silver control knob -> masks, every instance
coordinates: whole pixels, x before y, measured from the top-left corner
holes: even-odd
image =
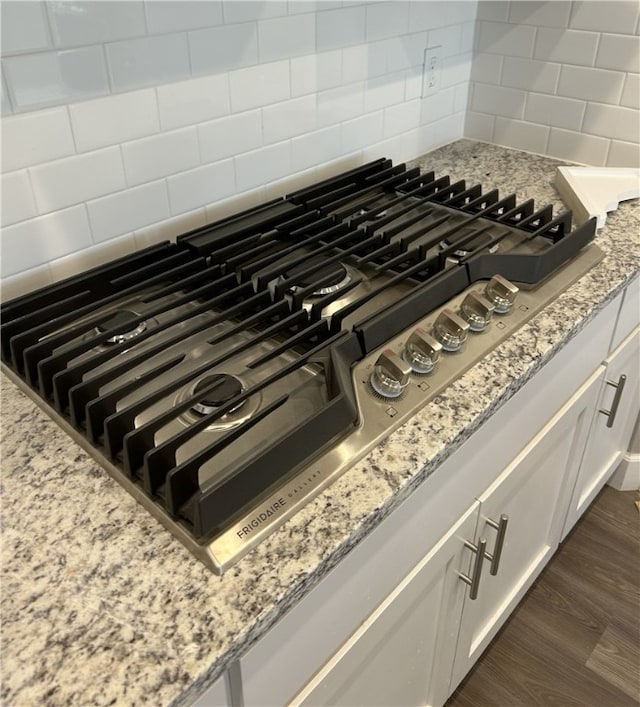
[[[380,395],[387,398],[396,398],[400,396],[410,381],[411,367],[400,356],[390,349],[386,349],[380,355],[377,360],[373,371],[370,378],[370,383],[374,391]]]
[[[495,307],[488,299],[478,292],[472,290],[464,299],[460,307],[460,314],[464,320],[468,322],[471,332],[481,332],[485,330],[489,323]]]
[[[410,366],[413,371],[420,374],[430,373],[434,368],[438,361],[442,348],[441,344],[421,328],[416,328],[409,337],[404,352],[404,358]]]
[[[461,349],[467,338],[469,328],[469,324],[451,310],[447,308],[440,313],[435,322],[433,328],[433,335],[440,343],[444,351],[453,352]]]
[[[494,275],[486,286],[484,292],[484,296],[494,305],[496,314],[507,314],[511,309],[519,292],[519,288],[511,283],[503,277],[499,275]]]

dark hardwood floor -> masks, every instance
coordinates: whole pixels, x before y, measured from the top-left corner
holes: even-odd
[[[444,707],[638,707],[640,703],[640,514],[634,502],[639,499],[636,492],[620,492],[606,486],[562,545],[525,597],[521,604]]]

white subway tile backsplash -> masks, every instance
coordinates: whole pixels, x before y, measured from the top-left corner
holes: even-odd
[[[245,0],[241,1],[235,0],[223,0],[223,11],[225,24],[229,24],[247,22],[274,17],[283,16],[287,14],[287,4],[286,0]],[[302,1],[301,5],[311,11],[310,3]]]
[[[560,73],[561,65],[556,63],[513,57],[504,57],[501,83],[503,86],[544,93],[555,93]]]
[[[626,34],[633,34],[640,14],[640,4],[635,0],[616,0],[604,2],[595,2],[591,1],[585,2],[574,2],[569,26],[578,29],[592,30],[598,32],[608,32]]]
[[[467,111],[464,132],[465,137],[486,142],[491,142],[493,138],[493,132],[496,116],[471,111]]]
[[[384,74],[386,71],[386,56],[382,56],[377,52],[374,51],[374,46],[367,44],[362,44],[351,47],[342,50],[342,82],[346,84],[371,78]]]
[[[550,128],[546,126],[534,124],[522,121],[505,118],[497,116],[495,120],[495,125],[493,135],[493,142],[502,145],[537,153],[544,153]]]
[[[116,259],[133,253],[136,247],[132,234],[128,234],[97,245],[54,260],[49,263],[49,267],[53,281],[56,282]]]
[[[358,150],[382,140],[384,119],[384,110],[367,114],[353,120],[342,123],[341,128],[341,136],[343,151],[346,153]]]
[[[154,0],[146,0],[144,6],[148,31],[153,34],[162,34],[222,24],[223,20],[222,11],[222,2],[211,0],[204,2],[200,0],[165,0],[161,2]],[[242,5],[246,3],[237,3]]]
[[[524,116],[525,120],[545,126],[552,126],[580,131],[585,112],[586,102],[565,97],[533,93],[529,93],[527,100]]]
[[[69,117],[65,106],[26,114],[6,117],[2,120],[1,143],[1,161],[2,171],[11,171],[73,154],[75,150]]]
[[[47,52],[9,57],[3,60],[3,67],[13,105],[17,110],[31,110],[64,101],[76,100],[98,96],[109,92],[109,86],[103,54],[101,47],[94,46],[55,52]]]
[[[304,133],[313,131],[317,126],[319,116],[316,110],[316,96],[310,95],[283,102],[262,109],[263,136],[265,144],[279,142]]]
[[[445,88],[469,81],[472,61],[472,54],[459,54],[461,55],[446,58],[442,61],[441,78],[441,87]]]
[[[342,49],[290,59],[291,79],[291,93],[293,97],[321,91],[340,85],[342,78]],[[354,81],[359,80],[355,77]]]
[[[197,166],[200,161],[200,156],[196,126],[165,133],[122,144],[122,153],[127,184],[131,186],[153,181]]]
[[[555,0],[551,2],[545,1],[518,1],[509,3],[509,22],[516,24],[526,24],[544,27],[567,27],[568,25],[571,7],[571,2],[564,0]]]
[[[5,226],[37,216],[35,201],[27,171],[22,170],[1,175],[0,180],[0,226]]]
[[[409,4],[406,2],[382,2],[376,3],[368,4],[366,8],[366,37],[367,41],[373,41],[405,34],[409,31]]]
[[[420,123],[425,124],[435,122],[448,115],[452,115],[455,95],[455,88],[449,88],[422,99],[420,105]]]
[[[526,92],[506,87],[493,85],[476,83],[473,91],[471,103],[471,109],[477,112],[492,114],[518,119],[522,118],[523,114],[526,97]]]
[[[6,277],[48,262],[67,254],[88,247],[92,244],[90,228],[85,206],[81,205],[29,220],[4,228],[0,240],[1,264],[1,277]]]
[[[197,126],[202,162],[205,163],[217,161],[256,149],[263,143],[262,128],[262,116],[260,110],[255,110],[204,123]]]
[[[596,66],[601,68],[614,69],[625,71],[640,72],[640,36],[624,35],[602,34],[601,36],[596,59]]]
[[[557,128],[551,128],[546,154],[551,156],[570,161],[593,166],[605,166],[610,141],[599,137],[590,136],[580,132],[570,131]]]
[[[235,25],[228,25],[189,32],[188,37],[190,53],[191,69],[194,75],[219,72],[256,64],[258,60],[257,29],[254,22]]]
[[[155,91],[151,89],[141,90],[87,101],[70,105],[69,108],[75,141],[78,151],[83,152],[153,134],[159,130],[158,114]]]
[[[22,271],[17,274],[12,276],[4,277],[0,283],[2,301],[6,301],[32,292],[53,282],[49,266],[48,264]]]
[[[460,48],[460,53],[473,52],[475,43],[475,31],[476,25],[475,21],[467,21],[461,25]]]
[[[94,241],[101,242],[132,231],[143,226],[165,219],[170,216],[167,186],[165,180],[160,180],[129,189],[89,202],[87,208]]]
[[[557,90],[559,95],[593,101],[617,104],[621,97],[625,77],[624,73],[601,69],[563,65]]]
[[[190,73],[189,57],[186,34],[182,33],[146,37],[110,43],[105,46],[110,76],[114,91],[125,91],[189,77]]]
[[[640,145],[636,142],[627,142],[612,140],[607,160],[606,166],[611,167],[625,167],[640,168]]]
[[[99,0],[92,2],[86,2],[82,0],[65,0],[65,2],[48,2],[47,5],[54,41],[57,46],[72,46],[92,44],[144,35],[146,30],[143,3],[139,1],[117,0]]]
[[[499,22],[506,22],[509,18],[510,4],[502,0],[481,0],[478,2],[477,19],[479,20],[483,20]]]
[[[636,142],[640,141],[640,121],[638,111],[634,109],[618,106],[589,102],[586,109],[586,113],[584,118],[583,131],[589,134],[612,138],[623,141]]]
[[[418,67],[413,67],[405,71],[405,89],[404,100],[408,101],[422,96],[423,78],[423,66]]]
[[[363,113],[364,95],[364,83],[357,83],[328,90],[317,94],[317,110],[318,126],[322,127],[352,119]]]
[[[264,195],[264,189],[260,187],[216,202],[205,207],[206,222],[211,223],[236,214],[264,203],[266,199]],[[278,197],[282,197],[282,191],[279,191]]]
[[[318,14],[316,18],[316,29],[317,51],[323,51],[356,45],[365,41],[366,11],[364,5],[327,11]]]
[[[171,214],[178,214],[192,210],[233,194],[236,190],[234,165],[233,160],[229,159],[200,167],[167,178]]]
[[[1,34],[0,49],[3,56],[16,52],[41,50],[51,46],[50,38],[44,2],[5,2],[0,5],[0,30]]]
[[[640,110],[640,74],[628,73],[626,76],[620,104],[624,106]]]
[[[471,80],[487,84],[493,84],[500,85],[503,67],[503,62],[510,57],[504,57],[498,54],[484,53],[479,53],[474,56],[471,69]]]
[[[315,14],[304,14],[259,21],[258,28],[259,62],[271,62],[311,53],[315,51]]]
[[[260,187],[270,182],[288,175],[291,171],[291,144],[289,140],[281,143],[268,146],[239,156],[235,158],[236,178],[237,191],[242,192],[256,187]]]
[[[384,44],[384,73],[389,73],[413,67],[422,67],[424,60],[424,53],[425,49],[428,45],[428,34],[424,32],[419,32],[385,40],[379,44]],[[373,45],[369,45],[372,52],[375,51]],[[371,73],[368,77],[372,77]]]
[[[226,115],[230,112],[230,104],[228,78],[227,73],[188,80],[157,87],[157,92],[159,116],[162,129],[166,130],[195,124]]]
[[[280,61],[231,72],[229,76],[231,97],[232,112],[239,112],[285,100],[290,97],[290,74],[288,61]]]
[[[122,189],[126,186],[123,166],[119,147],[115,146],[85,154],[69,157],[33,167],[29,170],[34,193],[39,213],[46,213],[84,202],[90,199]]]
[[[588,66],[594,63],[598,43],[599,35],[593,32],[585,32],[566,29],[540,28],[537,34],[534,54],[534,58],[544,61],[550,61]]]
[[[460,44],[461,34],[459,25],[455,25],[432,30],[427,33],[427,47],[433,47],[440,46],[441,50],[440,54],[442,58],[457,55],[460,51]]]
[[[385,107],[403,102],[404,98],[404,72],[398,72],[393,74],[389,74],[369,80],[365,85],[364,108],[366,113],[373,112]]]
[[[4,77],[4,73],[0,77],[0,107],[2,116],[13,114],[13,110],[6,87]]]
[[[481,52],[488,52],[513,56],[532,57],[534,42],[536,34],[536,28],[525,25],[511,25],[507,23],[480,21],[476,31],[476,51]]]
[[[469,93],[470,89],[470,82],[468,81],[454,86],[454,97],[453,112],[456,113],[465,112],[468,104]]]
[[[325,162],[341,155],[341,128],[337,125],[295,138],[291,142],[291,164],[293,171],[299,171]]]
[[[403,133],[416,128],[420,125],[421,105],[420,99],[415,99],[396,106],[389,107],[384,110],[384,137],[387,138]]]

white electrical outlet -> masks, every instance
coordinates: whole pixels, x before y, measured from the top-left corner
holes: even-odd
[[[423,71],[422,97],[433,95],[440,90],[441,82],[441,58],[442,46],[425,48]]]

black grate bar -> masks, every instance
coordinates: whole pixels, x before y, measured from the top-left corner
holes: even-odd
[[[283,405],[290,398],[287,393],[267,405],[248,420],[224,434],[221,438],[210,444],[184,462],[177,466],[173,466],[166,476],[166,483],[164,491],[166,509],[171,515],[176,516],[181,506],[195,493],[199,490],[199,469],[201,465],[208,461]]]
[[[417,206],[418,202],[413,201],[416,197],[420,197],[420,203],[425,203],[429,201],[428,195],[436,193],[441,188],[449,185],[450,181],[448,177],[444,177],[430,182],[408,192],[397,192],[401,195],[386,202],[378,202],[378,199],[374,199],[371,203],[376,205],[365,213],[350,217],[349,220],[350,225],[357,226],[368,221],[377,214],[404,202],[412,200],[413,206]],[[376,220],[373,225],[380,224],[380,220]],[[362,208],[367,208],[365,204]],[[417,180],[410,180],[414,182]]]
[[[268,361],[288,351],[288,349],[314,337],[317,333],[329,332],[327,324],[324,320],[319,320],[311,324],[296,334],[290,337],[285,341],[257,358],[246,364],[247,368],[252,370],[258,368]]]
[[[93,297],[91,303],[79,308],[73,306],[67,300],[63,304],[68,307],[67,313],[56,318],[52,316],[53,312],[44,310],[48,317],[33,327],[23,320],[19,323],[21,328],[29,327],[24,331],[16,335],[10,340],[11,357],[15,368],[19,371],[23,370],[22,359],[25,349],[36,344],[51,332],[94,312],[113,302],[135,294],[155,285],[160,284],[174,277],[184,278],[185,274],[194,270],[198,271],[193,277],[197,277],[202,270],[205,264],[201,258],[178,266],[144,280],[138,280],[137,284],[96,301]],[[79,328],[71,328],[66,332],[73,332],[68,335],[61,331],[58,336],[61,344],[72,339],[76,335],[89,330],[108,314],[102,313],[90,320],[81,324]],[[48,337],[46,341],[51,341],[53,337]]]
[[[162,443],[150,445],[150,449],[144,454],[144,466],[143,477],[145,490],[152,495],[164,481],[165,470],[172,467],[175,463],[175,453],[177,449],[219,419],[231,411],[247,399],[305,365],[309,360],[325,347],[330,346],[347,333],[341,332],[320,344],[272,374],[259,381],[198,421],[187,427]],[[125,450],[128,445],[128,440],[135,431],[125,437]],[[192,406],[195,401],[192,396],[191,402]]]
[[[151,405],[198,377],[226,361],[266,340],[269,335],[267,331],[205,362],[197,368],[190,370],[179,378],[171,381],[162,388],[151,393],[141,400],[116,413],[116,404],[123,396],[122,392],[123,386],[87,404],[87,428],[92,436],[92,441],[97,441],[102,427],[105,447],[111,456],[115,457],[122,448],[123,439],[134,427],[135,417]],[[139,428],[141,438],[146,432],[151,434],[189,408],[204,397],[199,394],[191,397],[187,401],[176,405]],[[306,313],[296,312],[282,320],[268,330],[271,334],[294,325],[302,320],[307,320]],[[285,309],[284,303],[276,303],[266,315],[271,318],[276,312],[276,306],[281,311]],[[210,392],[208,386],[204,392]]]
[[[481,185],[477,184],[467,188],[451,197],[442,203],[447,206],[453,207],[458,209],[465,210],[473,207],[474,203],[481,203],[487,197],[483,197]]]
[[[551,221],[553,217],[553,209],[552,205],[548,205],[535,212],[520,222],[519,228],[530,230],[534,230]]]
[[[386,169],[392,164],[391,160],[384,158],[379,158],[366,164],[347,171],[335,176],[288,194],[285,198],[296,203],[305,203],[319,195],[337,188],[343,184],[354,181],[358,182],[375,173]]]
[[[381,236],[376,235],[359,241],[349,248],[341,249],[342,243],[347,243],[364,234],[357,231],[355,232],[350,232],[335,241],[314,250],[312,255],[317,255],[340,247],[340,251],[331,256],[322,259],[322,261],[303,270],[295,273],[295,277],[292,280],[288,279],[278,283],[276,287],[276,296],[281,296],[295,284],[295,280],[303,281],[312,276],[317,272],[327,266],[340,261],[352,254],[375,245],[379,244],[382,240]],[[285,267],[288,269],[304,262],[309,259],[309,255],[305,254],[302,258],[297,258],[293,264],[287,263]]]
[[[252,308],[262,301],[270,299],[268,293],[261,292],[227,309],[222,313],[188,328],[179,330],[176,334],[152,347],[142,351],[105,371],[85,381],[81,380],[86,372],[113,358],[111,351],[102,352],[88,360],[75,365],[55,374],[53,381],[56,406],[63,411],[64,400],[68,398],[72,422],[76,427],[82,422],[85,408],[89,401],[98,397],[100,388],[134,367],[148,360],[172,346],[206,329],[235,316],[244,310]],[[205,302],[184,317],[174,321],[174,324],[185,322],[211,308],[211,302]],[[262,311],[267,312],[270,308]]]
[[[564,212],[549,222],[543,225],[532,233],[528,235],[527,240],[530,240],[537,237],[542,237],[551,239],[553,243],[555,243],[564,237],[566,231],[571,229],[572,216],[571,212]]]
[[[328,218],[324,218],[309,227],[300,230],[291,234],[292,238],[305,239],[282,248],[274,253],[263,257],[257,260],[253,260],[254,253],[250,252],[244,254],[244,262],[248,263],[242,267],[240,258],[243,256],[241,253],[233,266],[241,265],[240,270],[240,279],[245,280],[251,278],[255,273],[287,255],[296,251],[304,244],[311,244],[323,239],[326,233],[335,228],[333,220]],[[342,230],[346,231],[346,226],[342,226]]]
[[[401,250],[401,245],[399,241],[393,241],[369,253],[354,259],[357,264],[363,264],[372,262],[389,254],[394,255]]]
[[[32,375],[35,381],[34,370],[36,366],[42,395],[47,396],[51,391],[51,379],[54,374],[64,369],[67,363],[78,356],[105,342],[119,332],[118,324],[107,328],[104,332],[79,343],[56,354],[43,358],[41,351],[52,352],[57,344],[50,341],[56,337],[51,337],[28,349],[23,354],[27,375]],[[190,293],[166,303],[160,305],[130,320],[129,324],[133,327],[147,320],[186,304],[198,297],[228,286],[233,286],[238,289],[246,286],[237,286],[235,275],[230,274],[194,290]],[[148,338],[151,334],[167,328],[171,324],[178,321],[178,317],[174,317],[161,325],[147,330],[134,339],[138,343]],[[132,346],[132,341],[125,341],[113,345],[110,349],[114,354]],[[231,295],[232,289],[219,295],[220,300]]]
[[[497,221],[512,225],[519,226],[522,219],[530,215],[533,213],[534,203],[534,199],[529,199],[521,204],[515,206],[498,217]]]

